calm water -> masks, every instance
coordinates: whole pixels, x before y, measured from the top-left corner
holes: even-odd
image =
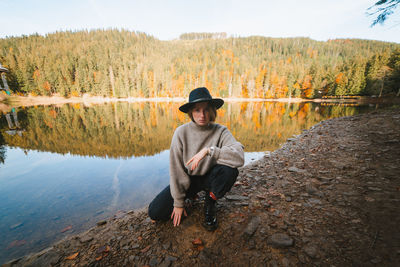
[[[179,103],[114,103],[88,107],[81,104],[25,108],[19,108],[0,116],[0,264],[30,252],[39,251],[67,235],[80,232],[93,226],[96,222],[114,215],[119,211],[136,209],[145,207],[158,192],[168,184],[168,150],[173,132],[176,127],[188,121],[187,117],[178,111]],[[267,151],[275,150],[289,137],[327,118],[352,115],[374,109],[376,106],[347,106],[331,105],[327,106],[311,103],[293,104],[269,102],[257,103],[226,103],[218,113],[217,122],[226,125],[240,142],[245,145],[246,155],[246,162],[260,158]]]

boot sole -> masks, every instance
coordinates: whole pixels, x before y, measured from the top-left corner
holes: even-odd
[[[208,231],[215,231],[218,227],[218,222],[214,225],[207,225],[203,223],[204,224],[202,224],[204,228]]]

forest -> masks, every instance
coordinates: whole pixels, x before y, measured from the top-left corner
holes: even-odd
[[[7,77],[11,90],[17,95],[47,96],[58,95],[67,97],[88,95],[120,98],[131,97],[186,97],[193,88],[205,85],[211,92],[213,96],[247,98],[316,98],[328,96],[359,95],[367,96],[400,95],[400,44],[369,40],[349,39],[337,39],[324,42],[306,38],[230,37],[223,33],[192,33],[182,34],[179,39],[168,41],[161,41],[145,33],[111,29],[103,30],[56,32],[44,36],[36,35],[4,38],[0,39],[0,61],[9,71]]]

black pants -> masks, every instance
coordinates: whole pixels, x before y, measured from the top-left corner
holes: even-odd
[[[191,198],[204,189],[207,193],[211,191],[218,199],[223,197],[231,188],[235,182],[239,172],[238,172],[237,168],[233,168],[223,165],[216,164],[205,176],[190,176],[190,186],[186,194],[186,198]],[[166,220],[170,219],[173,209],[173,205],[174,201],[171,194],[169,184],[165,189],[160,192],[150,204],[148,209],[149,217],[154,220]]]

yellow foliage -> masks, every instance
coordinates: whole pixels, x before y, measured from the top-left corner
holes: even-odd
[[[72,91],[71,92],[71,96],[74,97],[79,97],[80,96],[79,92],[78,92],[74,90]]]

